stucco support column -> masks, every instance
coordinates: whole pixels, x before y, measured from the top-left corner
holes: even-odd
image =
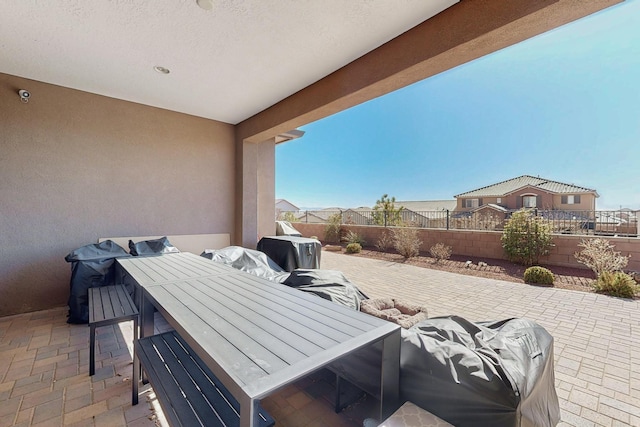
[[[235,244],[251,249],[255,249],[258,241],[262,236],[275,234],[275,138],[258,143],[253,143],[244,141],[238,142],[237,161],[238,178],[237,198],[238,202],[237,209]]]

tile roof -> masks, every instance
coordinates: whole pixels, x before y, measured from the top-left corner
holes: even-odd
[[[546,179],[527,175],[523,175],[515,178],[456,195],[455,197],[499,197],[504,196],[526,186],[536,187],[549,192],[559,194],[568,194],[593,193],[598,197],[596,190]]]

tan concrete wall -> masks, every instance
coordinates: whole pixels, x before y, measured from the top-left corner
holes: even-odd
[[[498,259],[505,259],[500,240],[502,233],[491,231],[455,230],[430,229],[420,229],[419,235],[422,242],[421,251],[428,252],[429,248],[437,243],[442,243],[452,247],[453,254]],[[574,254],[582,249],[578,245],[585,237],[583,236],[553,235],[554,246],[550,255],[542,259],[543,264],[584,268],[584,265],[580,264],[575,260]],[[629,270],[640,271],[640,238],[628,238],[613,237],[607,238],[623,255],[631,255],[628,265]],[[366,240],[368,245],[374,246],[385,229],[381,227],[367,226],[350,226],[342,226],[346,230],[351,230],[358,233]],[[326,224],[316,224],[294,223],[295,228],[307,237],[314,235],[323,240]]]
[[[0,316],[66,305],[69,294],[70,265],[63,260],[71,250],[106,236],[233,233],[235,177],[234,129],[231,125],[6,75],[0,75]],[[29,104],[20,103],[17,89],[28,89],[32,95]]]

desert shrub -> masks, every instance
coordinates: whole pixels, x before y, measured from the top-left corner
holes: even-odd
[[[362,246],[358,243],[349,243],[346,247],[346,253],[351,254],[356,253],[360,253],[362,249]]]
[[[594,284],[595,291],[601,293],[616,297],[629,298],[633,298],[640,290],[638,286],[631,276],[621,271],[612,272],[608,271],[603,271],[598,277]]]
[[[437,263],[443,260],[447,260],[451,257],[452,250],[450,246],[447,246],[442,243],[437,243],[430,248],[430,253]]]
[[[510,261],[522,264],[528,266],[538,263],[540,257],[548,254],[553,245],[552,240],[551,229],[548,223],[543,218],[535,216],[531,211],[523,209],[512,214],[511,218],[506,222],[501,239],[503,249]]]
[[[364,247],[365,243],[366,243],[364,239],[359,233],[349,230],[342,240],[348,244],[355,243],[357,243]]]
[[[381,234],[378,240],[375,245],[377,249],[383,252],[385,252],[390,248],[392,247],[393,243],[393,239],[391,233],[387,230],[385,228]]]
[[[597,278],[604,272],[610,272],[621,271],[628,264],[628,257],[622,255],[618,252],[614,251],[615,246],[605,239],[601,238],[596,238],[588,240],[582,240],[578,246],[583,248],[581,251],[574,254],[577,261],[593,270]]]
[[[415,228],[400,226],[392,230],[394,249],[406,259],[419,255],[419,248],[422,243],[418,237],[418,230]]]
[[[534,266],[526,269],[524,273],[524,283],[530,283],[552,285],[554,281],[554,277],[553,273],[549,270],[543,267],[538,266]]]
[[[340,237],[342,229],[342,216],[340,213],[336,213],[328,217],[326,228],[325,226],[325,240],[329,242],[338,243],[340,242]]]

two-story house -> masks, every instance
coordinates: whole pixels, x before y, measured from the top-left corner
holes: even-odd
[[[480,188],[456,195],[456,212],[482,212],[489,210],[505,214],[510,211],[522,208],[535,208],[547,211],[595,211],[595,199],[599,196],[596,190],[571,184],[563,183],[543,178],[525,175]]]

